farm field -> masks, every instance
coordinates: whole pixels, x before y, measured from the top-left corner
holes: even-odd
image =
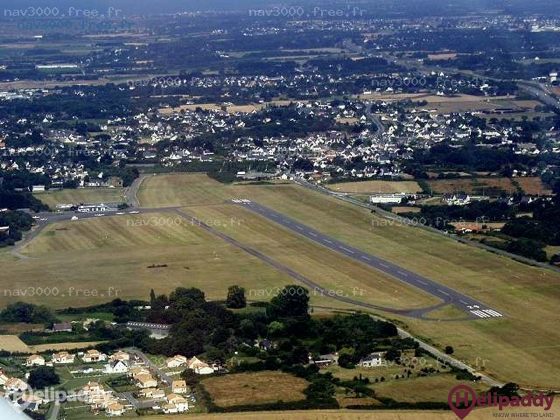
[[[497,192],[504,191],[510,194],[518,192],[517,184],[525,193],[531,195],[547,195],[553,192],[545,185],[544,185],[539,177],[519,177],[511,179],[509,178],[490,178],[482,177],[480,178],[467,178],[445,179],[430,180],[426,181],[435,193],[443,194],[447,193],[464,192],[469,194],[482,195],[496,195]]]
[[[38,193],[35,193],[34,196],[53,209],[55,208],[57,204],[76,204],[83,203],[87,204],[124,202],[124,192],[123,188],[83,188],[78,189],[66,189],[55,191],[50,191]]]
[[[461,192],[478,195],[496,195],[496,192],[500,191],[504,191],[511,194],[517,191],[516,187],[509,178],[458,178],[456,179],[446,179],[430,180],[426,181],[434,193],[441,194],[448,194]]]
[[[305,380],[286,373],[274,371],[263,371],[252,373],[240,373],[205,379],[201,382],[212,398],[214,403],[220,407],[228,407],[240,405],[254,405],[277,402],[279,399],[286,402],[293,401],[299,401],[305,399],[303,392],[308,387],[308,382]]]
[[[539,177],[519,177],[514,179],[519,185],[525,193],[532,195],[548,195],[552,194],[552,190],[547,186],[543,183]]]
[[[30,347],[26,344],[16,335],[0,335],[0,350],[4,351],[15,352],[20,352],[25,353],[30,351]]]
[[[402,323],[412,332],[441,347],[452,345],[458,358],[473,363],[484,358],[484,371],[501,379],[539,387],[560,388],[557,378],[560,373],[560,367],[554,363],[559,347],[553,343],[560,342],[560,332],[546,327],[560,321],[560,317],[556,309],[560,293],[560,275],[547,270],[528,266],[491,253],[446,239],[439,235],[414,227],[389,224],[369,211],[294,185],[263,185],[241,186],[220,184],[201,175],[166,175],[177,189],[173,193],[164,178],[155,177],[145,180],[147,189],[154,181],[167,194],[168,200],[175,202],[183,201],[184,205],[219,204],[232,197],[248,198],[287,214],[327,234],[468,294],[506,314],[505,318],[488,321],[439,322],[401,318],[395,315],[389,317]],[[211,197],[201,195],[199,190],[204,184],[211,192]],[[191,187],[189,180],[197,185]],[[545,326],[543,319],[549,320]]]
[[[423,191],[416,181],[395,181],[373,180],[369,181],[348,182],[336,183],[327,185],[327,188],[337,192],[354,193],[417,193]]]

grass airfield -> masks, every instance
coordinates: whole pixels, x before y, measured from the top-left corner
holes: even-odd
[[[232,198],[248,198],[287,214],[314,228],[463,292],[490,305],[506,315],[503,319],[472,321],[438,321],[439,317],[452,319],[461,316],[451,307],[444,307],[434,314],[434,320],[418,320],[380,312],[380,315],[398,322],[416,335],[441,348],[449,344],[454,347],[456,357],[504,381],[513,381],[525,386],[546,389],[560,389],[560,366],[556,361],[560,353],[560,332],[554,327],[560,320],[557,308],[560,297],[560,275],[550,271],[525,265],[414,227],[397,225],[365,210],[291,184],[223,185],[201,174],[166,174],[146,178],[137,195],[143,207],[182,206],[185,211],[217,229],[301,272],[326,288],[341,288],[350,293],[354,286],[368,291],[358,298],[370,303],[404,308],[428,306],[433,298],[306,241],[240,207],[227,203]],[[138,219],[176,218],[176,213],[163,212],[146,215],[110,217],[51,225],[21,251],[28,259],[18,260],[6,251],[0,252],[3,290],[28,286],[55,287],[66,290],[70,287],[92,287],[105,290],[112,286],[122,289],[120,297],[146,297],[153,286],[160,294],[181,285],[201,288],[213,299],[224,298],[229,285],[238,284],[249,290],[274,288],[295,282],[291,278],[196,226],[188,223],[177,226],[134,222]],[[59,307],[84,305],[107,300],[107,296],[69,297],[59,296],[25,296],[18,300],[33,301]],[[327,297],[313,296],[313,303],[334,307],[348,307]],[[0,293],[3,304],[14,301],[14,297]],[[254,296],[254,300],[269,300],[270,296]]]

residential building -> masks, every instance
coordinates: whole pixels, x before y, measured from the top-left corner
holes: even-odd
[[[99,350],[91,349],[93,350],[89,350],[83,355],[82,360],[86,363],[93,363],[97,362],[104,361],[107,359],[107,355],[98,351]]]
[[[374,352],[363,358],[359,361],[358,365],[362,367],[375,367],[380,366],[384,364],[384,352]]]
[[[36,366],[44,366],[45,364],[45,360],[42,356],[38,355],[30,355],[26,360],[25,366],[29,367]]]
[[[139,374],[134,378],[136,381],[136,385],[140,388],[150,388],[157,387],[158,384],[156,379],[153,378],[151,374]]]
[[[183,394],[188,392],[188,388],[185,381],[183,380],[176,380],[172,382],[172,392],[175,394]]]
[[[188,360],[188,358],[184,356],[180,355],[176,355],[172,357],[167,359],[166,362],[167,367],[172,368],[179,367],[187,364]]]
[[[75,354],[70,354],[66,351],[63,351],[58,353],[54,353],[52,356],[52,363],[55,364],[69,364],[74,363],[75,358]]]

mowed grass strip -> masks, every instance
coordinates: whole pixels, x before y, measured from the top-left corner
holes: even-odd
[[[167,244],[186,244],[201,241],[202,232],[196,229],[192,229],[184,219],[172,213],[152,213],[154,214],[129,215],[94,218],[76,221],[51,224],[33,241],[23,248],[23,253],[36,254],[61,251],[91,250],[105,247],[116,248],[120,247],[143,246]]]
[[[283,264],[325,288],[327,292],[311,292],[312,302],[317,302],[328,295],[349,297],[358,301],[366,302],[388,307],[405,309],[423,307],[438,304],[439,300],[417,289],[404,284],[385,274],[328,249],[296,234],[240,206],[231,203],[217,206],[188,208],[187,211],[203,222]],[[262,297],[263,292],[272,298],[271,291],[260,289],[251,289],[246,292],[249,298]],[[337,304],[331,298],[330,304]]]
[[[232,197],[233,189],[210,178],[205,174],[200,173],[188,174],[176,174],[161,174],[147,178],[143,182],[139,190],[137,195],[140,202],[143,207],[158,207],[203,205],[214,204],[219,204]]]
[[[124,188],[81,188],[79,189],[67,189],[35,193],[34,196],[50,207],[54,209],[57,204],[104,203],[111,203],[124,202]]]
[[[306,380],[286,373],[275,371],[263,371],[252,373],[242,373],[226,375],[205,379],[201,382],[211,397],[214,403],[220,407],[229,407],[241,405],[255,405],[269,403],[274,403],[278,401],[290,402],[303,400],[306,398],[303,392],[309,384]]]

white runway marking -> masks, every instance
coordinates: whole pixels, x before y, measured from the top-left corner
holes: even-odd
[[[502,317],[502,314],[498,312],[491,309],[484,309],[483,312],[484,312],[491,315],[495,317]]]
[[[371,259],[366,256],[361,256],[361,258],[365,260],[370,261],[370,260]]]
[[[341,246],[338,248],[340,248],[347,252],[351,254],[355,254],[353,253],[355,252],[345,247]]]

